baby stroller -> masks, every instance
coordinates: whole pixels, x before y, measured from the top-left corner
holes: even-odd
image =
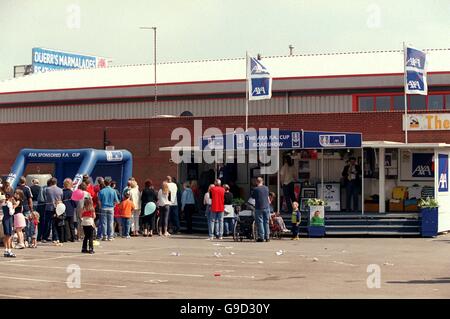
[[[250,200],[246,205],[245,203],[243,209],[237,215],[234,229],[233,236],[234,241],[243,241],[244,237],[250,240],[256,240],[257,237],[256,232],[255,214],[254,203],[253,206]]]
[[[270,228],[270,236],[274,239],[281,239],[282,237],[283,231],[281,227],[273,216],[272,216],[269,224]]]

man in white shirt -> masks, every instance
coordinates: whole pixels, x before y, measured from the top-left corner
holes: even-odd
[[[175,234],[179,232],[180,228],[180,224],[178,208],[177,194],[178,190],[177,184],[173,182],[173,180],[171,176],[167,176],[166,179],[168,186],[170,194],[170,200],[171,202],[170,207],[169,218],[173,228],[172,230]]]

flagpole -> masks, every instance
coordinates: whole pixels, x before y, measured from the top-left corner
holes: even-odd
[[[245,118],[245,132],[247,132],[248,128],[248,119],[249,101],[249,95],[248,88],[249,90],[248,75],[248,53],[246,50],[246,79],[245,83],[246,87],[246,93]]]
[[[403,42],[404,63],[404,102],[405,107],[404,111],[405,115],[404,123],[405,129],[405,144],[408,144],[408,125],[407,112],[408,106],[407,99],[407,95],[406,91],[407,87],[407,82],[406,65],[407,61],[406,60],[407,57],[406,46],[405,42]]]

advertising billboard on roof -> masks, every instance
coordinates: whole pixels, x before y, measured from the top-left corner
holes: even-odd
[[[42,48],[32,48],[32,57],[33,73],[39,73],[57,70],[70,69],[93,68],[108,67],[108,59],[104,57],[84,55]]]

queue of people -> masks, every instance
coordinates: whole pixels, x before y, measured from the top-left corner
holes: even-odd
[[[66,242],[83,241],[82,253],[94,253],[94,240],[111,241],[118,237],[129,239],[133,236],[151,237],[155,235],[167,237],[180,232],[180,216],[186,220],[186,233],[192,233],[192,219],[198,210],[200,193],[196,181],[185,182],[181,189],[173,177],[167,176],[159,189],[155,188],[151,180],[146,180],[141,192],[135,178],[130,178],[125,189],[118,191],[116,182],[110,179],[98,177],[94,186],[92,179],[88,175],[84,175],[82,181],[77,187],[83,194],[81,199],[74,200],[74,186],[71,178],[66,178],[61,189],[56,178],[50,178],[45,186],[41,186],[38,179],[32,179],[32,186],[27,186],[25,176],[21,178],[15,191],[5,181],[0,190],[0,202],[3,214],[2,221],[4,236],[5,257],[15,257],[12,249],[36,248],[38,243],[51,242],[59,246]],[[233,204],[233,195],[228,184],[223,185],[217,178],[202,197],[208,224],[208,240],[222,240],[224,236],[233,235],[236,216]],[[270,193],[262,178],[257,178],[256,185],[250,194],[253,199],[258,242],[270,241],[270,228],[275,224],[284,232],[288,231],[282,217],[274,211],[275,193]],[[297,203],[293,203],[292,211],[296,214],[296,223],[292,217],[294,238],[298,238],[298,228],[299,220]],[[151,203],[157,209],[148,215],[145,208]],[[62,213],[57,208],[61,202],[66,207]],[[15,233],[17,239],[14,248],[12,238]]]

